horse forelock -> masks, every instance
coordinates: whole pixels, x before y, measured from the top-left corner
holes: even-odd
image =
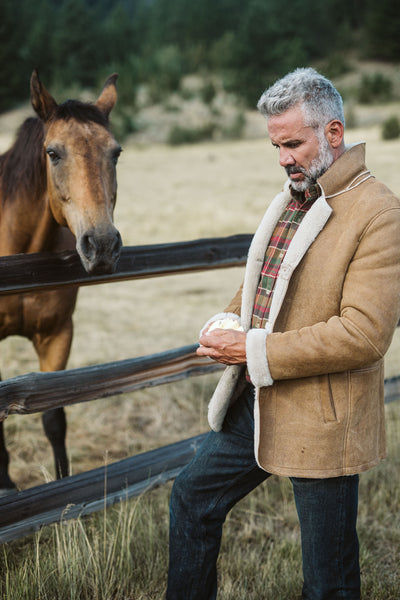
[[[46,180],[46,174],[45,157],[43,148],[44,136],[44,130],[42,122],[38,118],[30,117],[24,121],[19,130],[15,141],[12,147],[4,154],[0,158],[0,170],[2,203],[14,199],[18,192],[22,190],[30,195],[33,199],[35,194],[40,197],[45,191],[47,183]]]
[[[85,103],[78,100],[68,100],[58,106],[52,116],[52,121],[57,120],[61,120],[68,121],[73,119],[81,123],[87,123],[92,122],[100,125],[108,129],[109,127],[109,122],[107,116],[102,113],[96,105],[91,103]]]

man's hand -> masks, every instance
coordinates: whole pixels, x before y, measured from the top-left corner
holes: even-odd
[[[217,361],[227,365],[242,364],[246,363],[246,333],[240,331],[229,329],[215,329],[210,332],[205,331],[199,340],[200,346],[197,350],[198,356],[207,356]]]

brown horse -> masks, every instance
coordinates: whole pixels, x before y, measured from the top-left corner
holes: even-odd
[[[121,237],[113,223],[113,213],[116,200],[116,165],[121,149],[109,129],[108,117],[117,99],[116,83],[117,75],[109,76],[96,103],[86,103],[70,99],[59,106],[40,81],[36,70],[31,77],[31,101],[38,118],[29,118],[22,125],[13,146],[0,159],[0,255],[76,249],[87,273],[113,272],[120,255]],[[72,318],[77,294],[77,289],[57,290],[0,297],[0,339],[13,335],[21,335],[31,340],[38,356],[41,371],[52,371],[65,369],[69,354],[73,332]],[[60,408],[43,413],[44,430],[53,448],[57,478],[68,475],[68,463],[65,445],[66,423],[64,410]],[[8,456],[1,422],[0,427],[0,495],[16,489],[8,474]]]

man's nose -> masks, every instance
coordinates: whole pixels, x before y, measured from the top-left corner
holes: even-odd
[[[291,166],[289,165],[294,165],[296,162],[292,155],[291,151],[289,149],[281,148],[280,149],[279,162],[282,167]]]

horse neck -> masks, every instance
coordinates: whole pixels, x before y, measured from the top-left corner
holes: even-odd
[[[3,205],[1,209],[0,230],[0,255],[8,255],[12,254],[51,251],[55,246],[60,227],[56,222],[49,208],[47,196],[35,197],[22,193]]]
[[[49,205],[47,194],[41,198],[41,201],[36,205],[41,207],[40,211],[36,211],[36,219],[31,222],[31,236],[28,249],[25,252],[36,252],[49,251],[53,250],[57,237],[57,235],[61,228],[56,222],[51,212]]]
[[[43,148],[44,133],[42,124],[37,118],[29,118],[22,125],[13,146],[0,158],[1,191],[0,214],[0,255],[51,250],[59,228],[50,211],[47,195],[47,179],[45,159]]]

